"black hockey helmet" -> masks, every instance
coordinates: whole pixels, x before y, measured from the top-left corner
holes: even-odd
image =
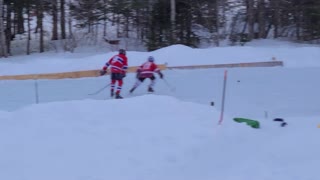
[[[126,55],[126,51],[123,49],[119,49],[119,54],[123,54]]]

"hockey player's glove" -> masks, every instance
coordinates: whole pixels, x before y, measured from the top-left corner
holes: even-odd
[[[105,70],[101,70],[100,72],[100,76],[102,76],[106,74],[108,72]]]

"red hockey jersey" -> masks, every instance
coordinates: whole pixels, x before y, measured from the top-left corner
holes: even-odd
[[[127,58],[126,56],[122,54],[117,54],[119,55],[116,55],[111,58],[110,59],[105,65],[103,68],[103,70],[107,70],[107,69],[110,65],[111,73],[122,73],[122,74],[126,73],[126,71],[128,67]]]
[[[148,61],[144,63],[138,68],[139,77],[149,78],[149,77],[153,76],[154,72],[159,73],[160,71],[160,70],[157,65],[153,62],[150,62]]]

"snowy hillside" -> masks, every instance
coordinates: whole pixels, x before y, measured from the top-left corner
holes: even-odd
[[[183,102],[171,97],[149,95],[122,100],[102,101],[90,100],[52,103],[40,105],[35,105],[10,113],[1,113],[0,130],[1,153],[0,172],[0,178],[11,180],[26,180],[30,179],[39,180],[65,180],[74,179],[78,180],[115,179],[121,180],[142,179],[202,180],[217,179],[243,180],[254,179],[294,179],[299,180],[308,179],[315,180],[318,173],[318,161],[316,157],[320,149],[317,139],[319,132],[312,124],[317,122],[315,118],[304,122],[300,119],[292,119],[288,128],[282,128],[273,122],[264,123],[262,130],[252,129],[244,125],[232,123],[230,117],[226,123],[218,127],[216,123],[218,114],[212,107]]]

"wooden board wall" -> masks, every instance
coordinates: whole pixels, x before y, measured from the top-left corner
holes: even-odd
[[[39,79],[58,79],[75,78],[92,77],[96,77],[100,76],[99,71],[101,70],[88,70],[84,71],[80,71],[68,72],[56,73],[36,74],[20,75],[16,75],[0,76],[0,80],[18,80]],[[175,66],[167,67],[166,64],[162,64],[158,65],[161,70],[170,69],[195,69],[216,68],[225,68],[246,67],[266,67],[283,66],[283,62],[281,61],[268,61],[266,62],[257,62],[243,63],[225,64],[205,65],[183,66]],[[128,67],[128,72],[136,72],[138,66]]]
[[[36,74],[18,75],[0,76],[0,80],[19,80],[38,79],[58,79],[75,78],[92,77],[96,77],[100,76],[100,69],[98,70],[94,70],[78,71],[68,72],[56,73]],[[138,67],[138,66],[133,66],[128,68],[127,72],[131,73],[136,71]],[[161,64],[157,66],[162,70],[165,70],[167,65]]]
[[[283,66],[283,62],[281,61],[269,61],[265,62],[258,62],[242,63],[224,64],[206,65],[201,65],[183,66],[175,66],[167,67],[167,69],[199,69],[216,68],[228,68],[245,67],[268,67]]]

